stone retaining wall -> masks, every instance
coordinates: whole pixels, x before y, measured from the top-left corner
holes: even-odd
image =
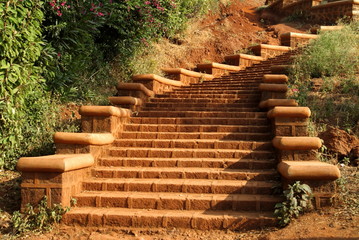
[[[339,19],[344,17],[348,17],[355,20],[359,20],[359,1],[357,0],[333,1],[329,1],[325,3],[321,0],[279,0],[272,3],[269,7],[269,9],[275,12],[275,13],[284,17],[289,16],[296,14],[300,14],[308,18],[312,23],[325,24],[334,24]]]
[[[339,19],[344,17],[348,17],[354,20],[359,20],[359,1],[336,1],[331,3],[315,6],[313,6],[310,10],[311,21],[315,23],[321,23],[330,24],[334,23]]]

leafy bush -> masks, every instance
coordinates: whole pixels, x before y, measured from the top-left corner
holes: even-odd
[[[47,204],[47,200],[46,195],[40,202],[36,208],[30,205],[27,205],[25,210],[23,214],[18,211],[14,212],[11,219],[13,232],[11,233],[14,235],[22,234],[30,231],[34,232],[38,232],[40,233],[44,231],[50,231],[55,223],[59,223],[62,218],[63,214],[64,214],[70,210],[69,208],[62,208],[61,205],[55,205],[50,208]]]
[[[295,59],[294,68],[290,76],[292,88],[292,97],[298,100],[300,105],[309,106],[313,112],[312,120],[318,123],[333,124],[347,130],[355,131],[355,127],[359,119],[359,113],[357,110],[359,107],[359,83],[358,79],[359,63],[358,53],[359,49],[358,32],[359,34],[359,21],[344,25],[344,29],[337,31],[330,31],[320,34],[320,37],[307,47],[301,55]],[[318,78],[323,82],[321,88],[316,92],[312,92],[312,78]]]
[[[183,29],[189,18],[201,15],[218,4],[219,0],[133,0],[129,1],[95,0],[70,0],[66,2],[57,0],[35,0],[31,1],[15,0],[0,1],[0,79],[1,83],[0,94],[0,168],[14,169],[19,156],[49,154],[53,152],[52,137],[53,132],[61,127],[58,104],[72,101],[77,102],[106,103],[106,96],[112,95],[117,80],[110,75],[115,58],[118,66],[126,70],[118,77],[123,80],[138,70],[134,56],[145,56],[143,49],[161,37],[169,38]],[[156,64],[150,62],[142,65],[147,69],[152,67]]]
[[[56,59],[55,76],[48,84],[50,90],[58,94],[65,100],[77,100],[93,101],[96,95],[100,95],[96,89],[114,86],[116,79],[111,79],[108,66],[111,61],[116,57],[118,62],[128,73],[124,77],[128,79],[132,72],[131,68],[133,59],[143,47],[148,47],[150,43],[161,37],[171,37],[183,29],[188,19],[202,14],[208,11],[211,6],[218,4],[218,0],[150,0],[114,1],[103,0],[93,1],[76,1],[72,0],[65,2],[51,0],[45,4],[45,36],[57,55]]]
[[[0,167],[14,168],[17,158],[21,155],[29,154],[33,151],[38,149],[40,145],[48,143],[48,136],[54,124],[54,115],[50,113],[54,108],[50,96],[45,90],[45,79],[41,76],[48,73],[46,63],[40,61],[42,49],[45,43],[42,39],[41,26],[44,16],[42,12],[42,1],[37,0],[31,1],[10,0],[0,2],[0,80],[1,84],[0,93]]]
[[[310,199],[311,201],[311,196],[312,192],[309,186],[305,184],[302,184],[298,181],[293,184],[294,185],[289,185],[287,190],[284,191],[283,194],[286,200],[281,203],[276,204],[275,209],[274,215],[277,217],[278,223],[281,227],[283,227],[289,224],[293,218],[297,218],[301,212],[302,213],[311,206]]]
[[[347,76],[352,75],[359,70],[359,58],[358,60],[359,44],[358,37],[355,35],[359,33],[359,23],[355,21],[350,24],[345,26],[342,30],[324,32],[320,34],[320,38],[315,41],[303,51],[305,52],[295,60],[295,68],[293,73],[296,79],[300,81],[304,80],[308,78],[345,75]]]

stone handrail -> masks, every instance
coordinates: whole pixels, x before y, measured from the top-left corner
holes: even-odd
[[[284,161],[279,163],[277,168],[279,173],[286,179],[293,180],[314,180],[318,181],[329,180],[335,180],[340,178],[340,173],[339,169],[335,166],[330,164],[318,161]]]
[[[212,63],[206,63],[198,64],[197,66],[199,69],[204,68],[215,68],[231,71],[240,71],[241,69],[241,67],[237,66],[230,65],[218,63],[214,63],[214,62]]]
[[[143,80],[154,80],[159,82],[163,84],[169,85],[177,87],[183,86],[184,85],[182,82],[165,78],[155,74],[139,74],[141,75],[136,75],[132,77],[133,82],[134,81]]]
[[[56,154],[58,155],[53,155],[37,157],[24,157],[20,158],[17,164],[17,170],[24,172],[57,172],[61,173],[80,169],[90,167],[94,165],[94,157],[90,154]]]
[[[142,99],[129,96],[120,96],[118,97],[110,97],[108,98],[111,103],[115,105],[128,105],[139,106],[143,105],[143,103]]]
[[[127,90],[140,91],[144,93],[147,97],[153,97],[155,95],[153,91],[146,88],[143,84],[139,83],[119,83],[117,86],[117,90]]]
[[[272,141],[274,147],[281,150],[315,150],[319,149],[322,145],[321,139],[316,137],[292,137],[276,136]]]
[[[109,117],[107,116],[126,117],[130,117],[131,115],[131,111],[127,109],[119,108],[111,106],[81,106],[79,112],[81,116],[104,116]]]
[[[162,68],[162,71],[169,74],[182,74],[190,77],[201,78],[205,79],[206,80],[211,80],[215,77],[214,76],[210,74],[206,74],[198,72],[192,71],[182,68]]]
[[[58,132],[56,133],[55,133],[53,138],[55,143],[64,144],[69,144],[88,145],[107,145],[113,143],[115,139],[111,133],[74,133],[62,132]]]

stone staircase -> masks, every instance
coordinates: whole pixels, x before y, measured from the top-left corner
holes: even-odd
[[[277,135],[266,109],[261,106],[271,106],[270,98],[283,96],[282,89],[287,90],[277,84],[263,85],[262,81],[278,81],[287,80],[285,75],[268,75],[284,71],[298,51],[288,47],[300,44],[313,38],[294,35],[293,41],[287,37],[285,47],[262,44],[252,48],[260,57],[247,56],[243,54],[227,57],[236,66],[220,63],[202,64],[197,67],[207,74],[180,69],[164,69],[171,79],[151,74],[134,76],[134,83],[118,84],[119,95],[109,99],[117,107],[103,106],[85,106],[81,108],[83,133],[56,133],[54,137],[57,148],[57,155],[32,158],[21,158],[17,166],[23,173],[22,194],[22,206],[29,202],[36,203],[46,194],[49,204],[59,203],[68,206],[71,198],[77,199],[77,205],[64,216],[63,223],[70,225],[93,226],[186,228],[203,229],[251,229],[275,225],[273,214],[275,204],[281,201],[281,196],[273,194],[274,190],[281,183],[280,176],[276,169],[278,164],[278,150],[284,143],[272,144],[272,138]],[[282,102],[277,106],[298,106],[293,100],[278,99]],[[308,115],[294,113],[295,122],[300,122],[299,118],[307,119]],[[294,150],[316,149],[299,143]],[[294,167],[290,164],[283,166],[290,170]],[[297,178],[287,174],[288,181]],[[335,173],[325,180],[333,180]],[[274,111],[271,116],[281,115]],[[280,175],[288,173],[285,168]],[[293,150],[284,145],[285,150]]]
[[[271,141],[270,125],[265,112],[257,108],[262,97],[258,87],[264,74],[270,73],[270,65],[288,63],[292,52],[253,66],[243,71],[206,81],[177,88],[172,91],[157,95],[144,105],[141,110],[124,125],[124,129],[104,156],[99,159],[99,164],[92,171],[92,177],[83,183],[83,192],[75,196],[77,200],[77,207],[67,214],[65,220],[68,224],[79,224],[89,226],[104,225],[132,227],[175,227],[204,229],[223,228],[255,228],[274,224],[273,217],[274,205],[281,201],[280,197],[272,194],[275,186],[279,184],[274,151]],[[86,215],[86,219],[78,218]]]

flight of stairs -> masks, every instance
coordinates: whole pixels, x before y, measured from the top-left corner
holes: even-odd
[[[240,71],[211,80],[177,88],[172,91],[157,95],[144,105],[140,111],[130,118],[130,122],[124,125],[123,131],[92,170],[92,176],[83,182],[83,191],[74,197],[77,201],[77,206],[64,216],[64,223],[71,225],[94,226],[147,227],[171,227],[203,229],[248,229],[274,225],[273,211],[275,204],[281,201],[280,197],[273,194],[273,190],[280,182],[276,167],[275,153],[271,142],[272,138],[270,123],[265,112],[257,108],[262,97],[258,87],[262,80],[263,75],[271,73],[271,66],[289,63],[294,52],[288,52],[277,57],[266,60]]]

